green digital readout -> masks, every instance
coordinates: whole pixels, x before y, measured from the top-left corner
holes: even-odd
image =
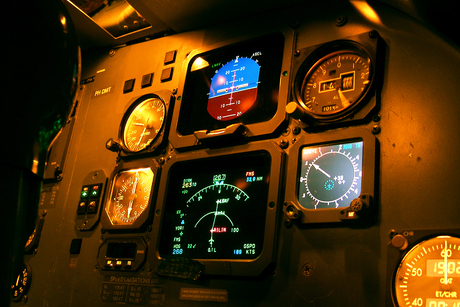
[[[172,166],[169,175],[169,186],[166,199],[166,205],[159,248],[160,256],[175,256],[196,259],[256,259],[262,253],[264,242],[270,169],[271,161],[269,152],[258,152],[241,155],[237,155],[179,162]]]

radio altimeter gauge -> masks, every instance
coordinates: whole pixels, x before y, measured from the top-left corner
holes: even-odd
[[[393,302],[397,306],[457,307],[460,306],[460,238],[451,236],[439,236],[427,240],[420,243],[407,252],[396,271],[393,282]]]
[[[150,208],[150,204],[156,178],[156,167],[141,167],[137,168],[126,169],[116,172],[112,180],[110,195],[104,207],[104,213],[102,221],[104,228],[109,230],[120,229],[136,229],[142,226],[149,217]]]

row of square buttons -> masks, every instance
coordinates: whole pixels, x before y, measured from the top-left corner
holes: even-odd
[[[160,82],[166,82],[172,80],[173,75],[174,67],[168,67],[163,70],[160,77]],[[150,73],[142,76],[141,84],[141,88],[143,88],[151,86],[153,82],[154,73]],[[164,65],[166,65],[174,63],[176,58],[177,50],[166,52],[164,60]],[[128,93],[133,91],[135,82],[135,79],[130,79],[125,81],[123,88],[123,93]]]

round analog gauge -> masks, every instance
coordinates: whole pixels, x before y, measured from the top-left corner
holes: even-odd
[[[130,170],[122,171],[115,176],[113,181],[110,199],[105,207],[105,211],[110,221],[111,225],[130,226],[134,224],[142,215],[148,215],[151,190],[152,188],[154,174],[150,168],[139,168]]]
[[[422,242],[412,248],[403,258],[395,274],[393,284],[393,298],[396,306],[415,306],[438,307],[460,307],[460,238],[449,236],[439,236]]]
[[[127,150],[131,152],[138,152],[144,149],[151,144],[157,137],[163,127],[166,111],[164,102],[159,98],[153,97],[155,98],[149,98],[141,102],[129,113],[127,113],[127,118],[124,122],[122,130],[122,137],[123,143]]]
[[[32,279],[32,273],[30,265],[28,263],[24,263],[16,279],[13,285],[11,285],[11,290],[12,300],[15,301],[20,301],[26,294],[30,286]]]
[[[331,53],[317,61],[309,70],[305,77],[301,82],[300,90],[297,94],[300,105],[304,108],[306,112],[317,118],[334,117],[342,114],[356,106],[363,98],[367,92],[372,82],[372,63],[370,58],[366,53],[350,50],[343,50]]]
[[[359,197],[361,191],[362,171],[362,146],[363,142],[356,142],[325,146],[313,147],[304,147],[302,150],[302,158],[301,173],[298,199],[300,204],[307,209],[324,209],[331,208],[348,207],[353,199]]]

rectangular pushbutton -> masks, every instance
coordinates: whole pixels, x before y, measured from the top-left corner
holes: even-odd
[[[175,62],[175,61],[177,50],[172,50],[174,51],[170,51],[165,54],[164,63],[164,65],[170,64]]]
[[[98,201],[97,200],[93,200],[89,202],[87,206],[87,213],[95,213],[97,210]]]
[[[173,74],[173,67],[170,67],[163,70],[161,76],[161,82],[171,81]]]
[[[85,214],[87,206],[87,204],[85,200],[81,200],[83,201],[80,201],[78,206],[77,213],[78,214]]]
[[[96,184],[98,185],[92,185],[91,188],[90,196],[93,198],[95,198],[99,197],[100,194],[101,184]]]
[[[81,194],[81,198],[87,198],[89,197],[90,187],[91,186],[84,186],[82,189]]]
[[[151,73],[143,76],[141,82],[141,88],[143,88],[148,87],[152,85],[153,77],[153,75],[155,74]]]
[[[133,91],[134,87],[135,79],[129,79],[131,80],[126,80],[124,84],[123,91],[123,93],[127,93]]]

